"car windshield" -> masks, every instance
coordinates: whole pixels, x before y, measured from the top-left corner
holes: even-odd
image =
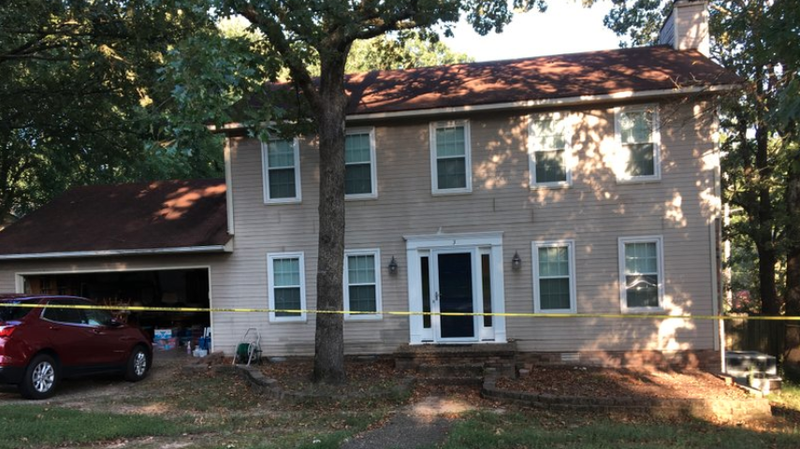
[[[32,304],[32,301],[2,301],[0,304],[0,322],[18,321],[25,317],[32,309],[28,307],[10,307],[6,305],[23,304]]]

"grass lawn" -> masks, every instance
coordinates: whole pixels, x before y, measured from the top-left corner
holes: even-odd
[[[180,422],[164,420],[158,417],[141,415],[122,415],[76,411],[62,408],[55,408],[38,405],[0,405],[0,449],[11,449],[85,443],[148,436],[168,436],[180,434],[183,427]]]
[[[330,400],[316,403],[267,400],[249,388],[240,377],[229,373],[190,374],[177,370],[166,375],[147,380],[129,393],[113,395],[83,396],[46,403],[0,404],[0,448],[69,447],[109,447],[148,449],[169,446],[194,448],[337,449],[346,438],[382,425],[389,416],[407,403],[407,396],[369,400]],[[665,420],[649,417],[535,410],[495,404],[478,399],[475,393],[461,397],[479,406],[478,410],[457,418],[443,446],[429,449],[616,448],[800,448],[800,386],[789,384],[784,390],[771,396],[777,415],[775,422],[740,426],[722,425],[694,420]]]
[[[326,449],[338,448],[343,440],[365,430],[383,419],[398,404],[394,398],[380,401],[327,402],[323,404],[280,402],[266,399],[253,390],[237,375],[230,373],[215,374],[209,373],[189,374],[176,370],[171,373],[147,380],[135,389],[135,394],[105,395],[92,396],[92,392],[70,399],[68,395],[56,396],[52,402],[37,402],[0,404],[0,449],[13,448],[112,446],[122,448],[154,449],[172,445],[176,447],[237,449],[248,448],[273,449],[303,448]]]
[[[736,449],[781,448],[792,449],[800,447],[800,435],[796,428],[763,430],[753,430],[742,427],[721,426],[699,421],[673,421],[659,422],[654,420],[622,418],[594,417],[585,414],[563,413],[556,414],[529,410],[503,413],[480,412],[473,414],[455,425],[443,449],[493,449],[580,448],[590,449],[611,448],[724,448]]]

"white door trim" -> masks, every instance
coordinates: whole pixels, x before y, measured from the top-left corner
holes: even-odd
[[[491,301],[492,311],[496,313],[505,313],[504,294],[502,232],[480,232],[478,233],[465,233],[404,236],[407,246],[409,310],[413,314],[409,317],[410,325],[409,344],[440,343],[451,343],[464,342],[451,339],[440,340],[436,338],[433,325],[435,317],[431,317],[431,328],[425,330],[422,317],[423,308],[421,266],[421,257],[429,257],[429,267],[433,268],[438,261],[433,260],[436,254],[442,252],[472,252],[473,270],[474,309],[477,313],[483,310],[483,306],[480,273],[481,273],[480,256],[488,251],[491,262]],[[475,338],[469,342],[500,343],[506,342],[506,328],[505,317],[494,315],[489,333],[483,326],[482,316],[475,316]],[[438,273],[431,269],[430,278],[431,286],[438,281]],[[483,337],[493,334],[493,339],[487,339]]]

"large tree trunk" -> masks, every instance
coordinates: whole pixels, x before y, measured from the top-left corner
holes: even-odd
[[[757,112],[756,143],[756,167],[758,202],[756,215],[758,222],[757,237],[755,241],[759,257],[759,288],[763,315],[779,315],[781,306],[776,287],[775,274],[775,268],[777,260],[777,254],[774,243],[774,217],[771,192],[769,184],[772,176],[773,168],[769,160],[768,147],[768,130],[763,120],[764,110],[760,108]]]
[[[317,309],[323,312],[316,315],[314,381],[329,383],[343,383],[346,379],[344,364],[343,315],[339,313],[323,313],[327,311],[343,311],[343,269],[345,226],[344,182],[345,178],[345,112],[347,97],[344,88],[344,67],[348,51],[321,56],[320,97],[320,109],[317,113],[320,162],[319,229],[317,280]]]
[[[797,161],[792,161],[788,171],[785,202],[788,219],[786,225],[787,260],[786,279],[785,311],[787,316],[800,316],[800,224],[797,220],[800,215],[800,168]],[[785,346],[784,344],[786,360],[792,362],[800,362],[800,329],[792,322],[786,324]]]
[[[778,298],[775,279],[776,273],[775,269],[777,258],[772,242],[756,242],[756,246],[759,259],[758,261],[759,271],[758,275],[759,281],[759,289],[762,306],[762,314],[767,315],[780,315],[780,302]]]

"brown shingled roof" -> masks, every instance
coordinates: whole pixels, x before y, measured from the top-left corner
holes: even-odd
[[[347,76],[346,87],[351,97],[347,114],[364,114],[503,103],[608,94],[631,91],[669,90],[677,87],[726,85],[739,83],[740,79],[695,50],[679,51],[667,46],[651,46],[548,56],[512,60],[474,63],[391,71],[375,71]]]
[[[74,252],[155,249],[215,246],[225,245],[231,237],[227,234],[226,187],[223,179],[161,181],[145,183],[79,187],[69,191],[0,232],[0,257],[7,255]]]
[[[346,75],[345,88],[350,96],[347,111],[350,117],[366,114],[405,112],[484,105],[500,105],[520,102],[604,95],[625,92],[672,91],[678,88],[724,86],[736,85],[742,81],[738,76],[720,66],[696,50],[676,50],[669,46],[649,46],[547,56],[510,60],[460,64],[397,70],[388,70]],[[299,96],[294,93],[293,83],[270,84],[262,94],[252,96],[236,108],[258,108],[269,102],[280,105],[287,110],[296,110]],[[233,113],[237,116],[241,114],[240,110]]]

